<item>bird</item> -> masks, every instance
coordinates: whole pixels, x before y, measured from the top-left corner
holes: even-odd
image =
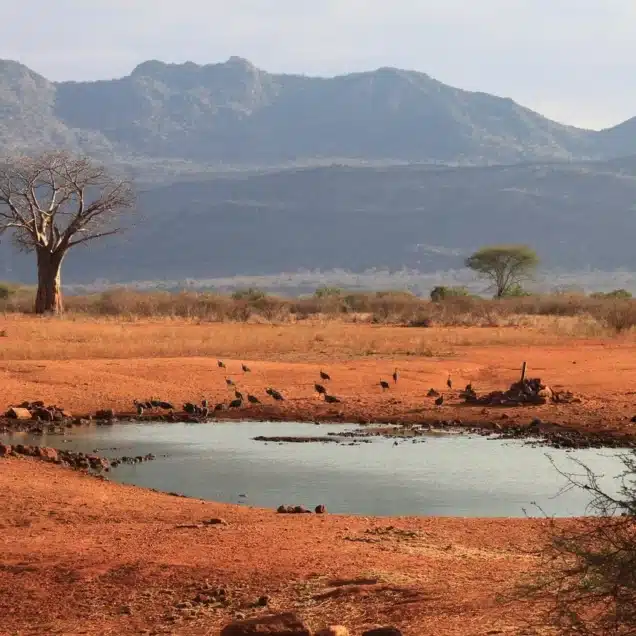
[[[228,387],[231,386],[235,386],[235,382],[230,378],[226,378],[225,380]]]
[[[326,389],[325,387],[321,385],[316,383],[314,386],[315,386],[315,389],[318,394],[326,394]]]
[[[254,404],[261,404],[260,400],[257,397],[250,394],[248,394],[247,397],[249,403]]]
[[[452,389],[452,382],[450,374],[449,375],[447,381],[447,383],[446,383],[449,389]]]
[[[235,391],[235,397],[238,399],[243,400],[243,395],[240,391],[236,390]]]
[[[427,397],[437,397],[440,395],[438,391],[437,392],[434,388],[430,388],[427,394]]]
[[[223,403],[219,403],[215,405],[214,410],[215,411],[220,411],[225,409],[225,405]]]
[[[276,390],[270,387],[271,388],[268,388],[266,392],[275,400],[278,401],[284,401],[284,398],[282,394]]]
[[[208,407],[208,403],[207,399],[203,398],[201,402],[201,404],[203,408],[207,408]]]
[[[229,408],[240,408],[242,405],[242,400],[237,398],[229,403]]]
[[[320,370],[320,376],[322,380],[331,380],[330,376],[326,373],[324,371]]]
[[[144,408],[142,404],[138,403],[135,399],[136,410],[137,408],[137,414],[138,416],[142,416],[144,412]]]
[[[242,371],[246,373],[251,372],[251,369],[243,363],[241,366],[242,366]]]
[[[197,410],[197,406],[193,404],[188,402],[189,403],[184,403],[183,407],[183,411],[189,414],[195,414]]]
[[[340,403],[341,401],[340,399],[336,397],[325,393],[324,398],[325,402],[330,403]]]
[[[169,410],[174,410],[174,406],[171,403],[163,401],[159,401],[158,405],[160,409]]]
[[[200,413],[202,417],[207,418],[209,414],[209,410],[207,406],[203,406],[200,411]]]
[[[444,400],[444,399],[443,395],[441,395],[435,400],[435,404],[438,406],[440,406],[443,404]]]
[[[472,383],[468,383],[465,388],[465,392],[468,393],[473,393],[474,391],[472,385]]]
[[[226,366],[224,362],[220,360],[217,360],[217,364],[219,368],[226,368]]]
[[[383,380],[381,380],[380,383],[379,383],[383,391],[389,389],[389,383]]]
[[[394,383],[397,383],[398,379],[398,372],[396,367],[392,375]]]
[[[149,401],[152,408],[158,408],[161,402],[160,401],[155,399],[152,399]]]

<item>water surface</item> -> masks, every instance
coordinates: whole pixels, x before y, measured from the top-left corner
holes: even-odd
[[[541,516],[535,502],[549,515],[566,516],[585,514],[589,498],[585,491],[572,490],[559,494],[565,482],[549,461],[549,455],[562,470],[581,473],[571,459],[580,459],[596,472],[606,476],[600,481],[609,491],[616,492],[613,478],[621,472],[620,451],[591,449],[571,452],[528,446],[519,441],[504,441],[469,435],[432,435],[421,442],[401,441],[396,447],[391,439],[373,438],[373,442],[357,445],[313,443],[268,443],[253,441],[254,436],[316,436],[335,431],[352,430],[356,426],[245,422],[241,423],[179,424],[128,424],[73,429],[64,436],[52,435],[33,438],[23,434],[5,435],[0,440],[12,443],[31,443],[87,452],[98,449],[100,454],[110,458],[155,453],[157,461],[117,467],[109,473],[112,480],[216,501],[274,508],[281,504],[313,507],[323,503],[330,512],[385,516],[420,515],[500,517]]]

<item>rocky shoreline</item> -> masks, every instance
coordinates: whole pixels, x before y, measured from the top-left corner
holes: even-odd
[[[271,405],[220,412],[213,411],[205,416],[195,416],[185,412],[153,413],[138,415],[131,413],[118,413],[113,409],[101,409],[89,414],[74,416],[59,406],[47,406],[40,400],[9,408],[4,417],[0,417],[0,434],[21,432],[33,435],[63,435],[73,428],[91,426],[106,426],[129,423],[202,423],[249,421],[294,422],[324,424],[350,424],[359,426],[358,430],[309,437],[293,436],[256,437],[256,441],[286,443],[324,443],[337,442],[344,438],[356,438],[356,444],[374,437],[416,440],[435,433],[458,433],[491,436],[500,439],[525,440],[529,443],[563,449],[607,448],[636,448],[636,435],[612,430],[600,431],[582,431],[574,424],[559,424],[525,416],[502,414],[497,421],[480,418],[444,420],[424,414],[408,413],[391,417],[384,416],[375,420],[364,418],[352,419],[340,410],[318,413],[304,409]],[[501,400],[501,393],[488,395],[489,400]],[[466,404],[475,398],[471,395],[466,395]],[[539,392],[544,393],[546,389],[538,383]],[[534,401],[533,394],[523,398]],[[542,396],[535,399],[547,399]]]

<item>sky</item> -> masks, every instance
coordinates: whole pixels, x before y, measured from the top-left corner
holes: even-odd
[[[53,0],[0,0],[0,12],[5,26],[0,44],[0,58],[17,60],[51,80],[93,80],[127,76],[138,63],[152,58],[170,62],[192,61],[201,64],[221,62],[234,55],[246,58],[263,70],[327,76],[390,66],[425,72],[448,85],[505,96],[560,122],[596,129],[612,126],[636,114],[636,0]]]

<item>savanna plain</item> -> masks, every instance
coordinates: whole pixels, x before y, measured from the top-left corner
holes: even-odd
[[[32,317],[8,307],[0,322],[1,409],[35,398],[82,416],[110,407],[121,415],[134,415],[133,400],[155,397],[175,403],[228,400],[227,377],[264,403],[233,411],[233,419],[285,419],[291,421],[394,422],[433,418],[461,422],[462,426],[527,423],[537,418],[586,432],[635,435],[636,351],[632,301],[600,303],[569,298],[408,306],[401,301],[393,312],[385,301],[364,311],[343,312],[331,307],[300,311],[298,307],[229,305],[206,314],[192,298],[187,310],[164,312],[117,305],[123,297],[109,298],[107,312],[87,300],[71,298],[64,318]],[[116,483],[29,458],[0,458],[0,634],[214,634],[236,616],[287,610],[297,612],[314,630],[329,624],[345,624],[355,633],[379,625],[393,625],[409,635],[470,635],[551,633],[530,626],[541,607],[508,597],[515,586],[534,574],[547,523],[544,519],[381,518],[337,515],[279,515],[276,511],[183,498]],[[524,360],[529,377],[539,377],[554,390],[570,390],[580,401],[507,408],[464,405],[457,391],[470,382],[478,393],[507,388],[517,380]],[[341,401],[329,405],[314,392],[321,369],[330,375],[329,391]],[[272,386],[285,395],[285,402],[275,403],[263,392]],[[446,398],[441,406],[425,395],[432,387]],[[219,517],[227,523],[207,526],[201,520]],[[390,389],[382,391],[380,380],[390,381]]]

